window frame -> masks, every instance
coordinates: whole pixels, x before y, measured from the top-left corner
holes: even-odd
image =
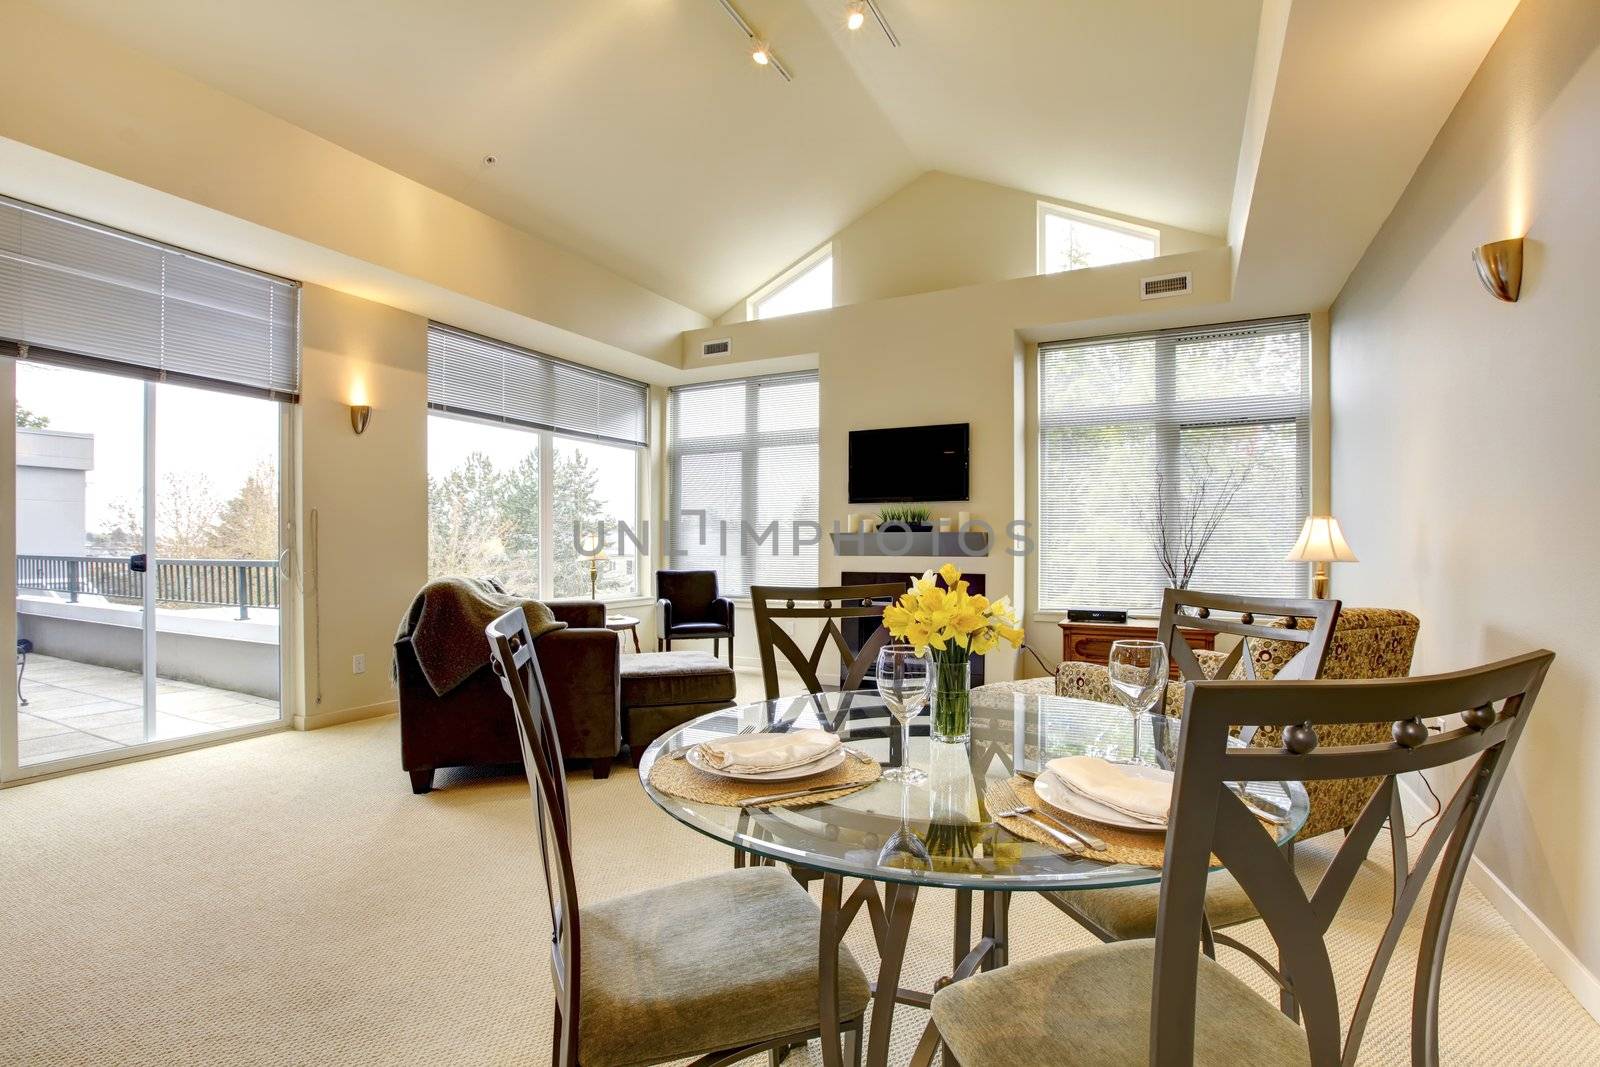
[[[1136,237],[1151,239],[1153,243],[1153,251],[1149,259],[1159,258],[1161,254],[1161,233],[1159,229],[1045,201],[1039,200],[1036,209],[1036,275],[1067,273],[1079,269],[1093,269],[1089,268],[1068,268],[1062,271],[1051,271],[1047,270],[1046,233],[1047,219],[1052,216],[1060,217]],[[1130,260],[1124,262],[1141,262],[1144,260]]]
[[[667,418],[664,454],[666,491],[663,510],[663,557],[668,568],[678,565],[670,533],[675,529],[674,516],[679,511],[683,476],[677,459],[683,454],[720,454],[730,451],[729,440],[748,441],[756,438],[761,384],[791,379],[810,378],[819,382],[817,427],[803,432],[817,448],[820,484],[821,403],[819,371],[803,371],[722,379],[669,389],[666,406]],[[677,445],[672,424],[672,394],[678,388],[727,387],[742,384],[745,390],[745,427],[739,432],[696,439],[695,447],[684,449]],[[759,496],[755,491],[756,469],[751,463],[743,463],[740,496],[739,521],[752,529],[756,527]],[[755,545],[746,545],[743,537],[737,540],[741,561],[748,572],[757,552]],[[738,603],[749,603],[748,591],[722,593]],[[748,449],[738,448],[742,456],[759,456],[762,446],[759,442]],[[819,545],[816,559],[817,569],[811,585],[821,581],[821,553]],[[821,500],[819,491],[816,522],[821,524]],[[781,431],[786,435],[797,431]]]
[[[522,424],[458,411],[433,408],[428,411],[428,419],[446,419],[528,434],[536,441],[539,465],[540,493],[538,583],[537,596],[542,600],[555,600],[555,532],[553,524],[554,480],[554,444],[558,440],[584,445],[593,445],[630,450],[634,453],[635,521],[632,534],[641,542],[647,543],[645,523],[650,513],[649,490],[650,448],[527,426]],[[632,592],[606,597],[603,593],[597,598],[609,605],[640,604],[648,602],[652,592],[646,585],[646,555],[633,547],[626,555],[634,560],[635,584]],[[618,554],[608,549],[608,558],[618,558]],[[433,522],[430,505],[429,526]]]
[[[749,296],[745,303],[746,321],[766,321],[758,315],[759,305],[770,299],[822,262],[833,258],[833,245],[829,242],[812,251]],[[829,303],[826,308],[809,309],[813,311],[830,309],[835,306],[836,290],[830,285]],[[807,312],[794,312],[789,314],[802,314]],[[788,317],[784,315],[772,318]]]
[[[1031,496],[1029,514],[1036,525],[1042,521],[1046,475],[1043,452],[1047,432],[1056,429],[1150,424],[1157,441],[1156,459],[1166,486],[1179,486],[1182,480],[1182,435],[1187,431],[1230,426],[1264,427],[1291,424],[1295,427],[1300,464],[1298,490],[1310,512],[1312,493],[1312,341],[1309,315],[1291,315],[1243,322],[1196,326],[1096,337],[1068,338],[1036,345],[1030,367],[1033,396],[1029,411],[1033,446],[1029,456]],[[1299,398],[1262,397],[1247,420],[1220,410],[1209,417],[1193,408],[1204,408],[1204,402],[1176,400],[1176,351],[1180,342],[1199,333],[1224,330],[1230,326],[1253,327],[1278,323],[1300,323],[1307,332],[1302,394]],[[1078,343],[1104,343],[1150,336],[1163,345],[1163,357],[1157,363],[1156,399],[1148,403],[1118,406],[1115,419],[1088,413],[1080,418],[1047,417],[1044,410],[1047,387],[1044,369],[1045,352],[1054,346]],[[1042,549],[1032,555],[1031,587],[1036,605],[1035,621],[1057,621],[1070,608],[1104,605],[1057,604],[1047,599],[1044,580],[1046,565]],[[1294,589],[1276,595],[1291,597],[1309,597],[1309,569],[1297,568]],[[1128,606],[1130,617],[1154,617],[1158,603]]]

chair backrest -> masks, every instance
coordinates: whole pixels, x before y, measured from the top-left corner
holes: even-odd
[[[1253,597],[1169,588],[1164,593],[1158,635],[1185,681],[1230,677],[1236,666],[1242,669],[1244,679],[1258,678],[1247,644],[1251,638],[1304,646],[1275,672],[1280,681],[1319,678],[1339,613],[1340,601],[1332,600]],[[1239,636],[1240,640],[1210,675],[1201,666],[1183,631],[1187,629]],[[1281,617],[1289,621],[1288,628],[1269,626],[1257,621],[1257,616]],[[1294,623],[1300,619],[1311,620],[1309,629],[1298,629]],[[1231,613],[1214,617],[1213,612]]]
[[[848,586],[820,587],[753,586],[750,590],[767,699],[779,698],[776,653],[781,651],[810,693],[821,693],[827,689],[816,674],[830,640],[837,650],[845,667],[842,691],[858,689],[890,635],[880,622],[885,605],[908,591],[905,583],[883,583]],[[826,619],[809,654],[803,652],[779,621],[794,619]],[[842,619],[879,617],[880,623],[858,651],[852,651],[839,624]]]
[[[576,1067],[578,1057],[581,963],[578,898],[571,855],[570,808],[557,729],[523,609],[519,606],[486,627],[493,669],[510,699],[532,797],[552,927],[552,973],[560,1024],[552,1039],[556,1046],[556,1064]]]
[[[718,598],[717,572],[711,570],[657,570],[656,575],[656,597],[672,602],[674,622],[701,622],[710,620],[712,603]]]
[[[1166,1065],[1192,1063],[1197,969],[1209,860],[1214,853],[1246,892],[1279,947],[1282,968],[1301,1011],[1313,1067],[1353,1063],[1381,981],[1413,905],[1437,860],[1439,868],[1419,948],[1412,1009],[1413,1063],[1437,1065],[1437,1012],[1445,944],[1467,863],[1554,654],[1541,650],[1479,668],[1434,677],[1338,681],[1209,681],[1188,683],[1158,913],[1149,1062]],[[1394,906],[1344,1035],[1325,935],[1384,822],[1398,841],[1407,835],[1397,784],[1398,775],[1467,762],[1462,786],[1442,805],[1436,826],[1411,864],[1398,848]],[[1226,783],[1285,780],[1342,780],[1377,776],[1380,783],[1309,898],[1294,873],[1293,865]],[[1392,723],[1393,743],[1320,748],[1311,722],[1322,724]],[[1230,748],[1227,743],[1232,724],[1283,728],[1284,748]],[[1423,720],[1458,713],[1464,725],[1432,737]]]

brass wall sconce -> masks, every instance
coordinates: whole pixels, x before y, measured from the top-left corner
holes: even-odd
[[[1499,300],[1516,303],[1520,295],[1523,267],[1524,238],[1518,237],[1482,245],[1473,251],[1472,258],[1479,277],[1486,289]]]
[[[371,405],[359,405],[351,404],[350,409],[350,416],[352,428],[356,435],[362,435],[367,428],[371,413]]]

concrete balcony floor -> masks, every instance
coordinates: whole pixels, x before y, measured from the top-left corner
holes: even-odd
[[[21,767],[95,753],[109,753],[144,743],[143,677],[137,673],[35,654],[28,657],[20,692],[29,704],[18,707],[18,754]],[[276,720],[279,716],[278,700],[189,683],[157,678],[157,740],[167,740]]]

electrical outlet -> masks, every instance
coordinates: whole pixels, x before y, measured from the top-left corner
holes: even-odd
[[[352,656],[352,673],[357,675],[364,674],[366,670],[366,659],[364,653],[358,653]]]

